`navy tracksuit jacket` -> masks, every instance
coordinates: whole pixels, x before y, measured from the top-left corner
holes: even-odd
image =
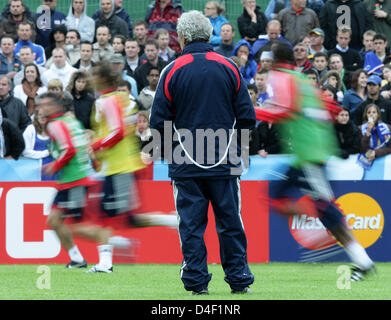
[[[203,236],[207,223],[207,212],[210,201],[213,207],[216,220],[216,226],[219,237],[221,262],[225,272],[225,279],[233,289],[241,289],[253,282],[253,276],[247,265],[247,243],[240,214],[240,189],[239,180],[241,163],[237,160],[240,153],[240,134],[232,137],[232,129],[252,129],[255,125],[255,113],[246,84],[235,64],[230,60],[214,52],[210,43],[195,42],[186,45],[181,56],[167,66],[162,72],[151,111],[150,128],[160,130],[162,138],[169,138],[165,145],[165,152],[169,157],[169,175],[173,181],[175,203],[180,218],[179,229],[182,251],[184,257],[181,275],[186,290],[200,290],[206,288],[211,277],[207,270],[206,248],[203,240]],[[216,133],[220,131],[222,139],[198,139],[197,130],[211,130]],[[178,139],[170,139],[175,131],[179,132],[183,143],[179,145]],[[233,141],[225,159],[223,151],[227,151],[231,135]],[[172,125],[164,126],[164,121],[173,121]],[[214,166],[223,159],[222,163]]]

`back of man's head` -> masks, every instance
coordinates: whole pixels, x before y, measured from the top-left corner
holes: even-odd
[[[274,63],[287,63],[291,64],[294,63],[294,57],[293,52],[290,46],[287,44],[283,42],[279,41],[274,41],[271,48],[272,48],[273,55],[274,59]]]
[[[183,37],[187,44],[188,43],[199,41],[204,42],[209,42],[210,38],[212,34],[213,28],[209,19],[202,14],[201,12],[193,10],[194,11],[184,12],[178,20],[177,27],[178,36]]]

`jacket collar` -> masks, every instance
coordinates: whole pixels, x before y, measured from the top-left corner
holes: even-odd
[[[182,54],[194,53],[205,52],[213,51],[213,47],[210,43],[200,42],[194,42],[187,44],[184,48]]]
[[[278,69],[282,69],[295,70],[295,65],[290,64],[286,63],[278,63],[273,66],[273,69],[277,70]]]
[[[58,112],[60,113],[55,113],[47,117],[45,124],[46,127],[48,123],[52,120],[60,117],[64,115],[64,112]]]

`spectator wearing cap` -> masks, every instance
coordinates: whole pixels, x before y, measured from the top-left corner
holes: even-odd
[[[313,28],[309,33],[310,38],[309,55],[308,59],[312,60],[315,54],[319,52],[323,52],[327,53],[327,51],[323,45],[325,35],[323,30],[319,28]]]
[[[337,42],[336,47],[328,51],[329,57],[333,54],[338,54],[342,57],[345,69],[352,72],[362,67],[363,63],[359,54],[358,51],[350,47],[349,45],[351,41],[352,29],[346,26],[342,26],[338,29],[336,38]]]
[[[311,9],[306,7],[306,0],[291,0],[291,8],[285,8],[279,12],[279,18],[278,18],[281,23],[282,29],[282,33],[287,40],[293,45],[297,44],[303,36],[307,35],[310,30],[320,27],[318,18],[315,12]]]
[[[124,80],[130,83],[131,87],[131,92],[133,97],[136,98],[138,97],[138,91],[137,84],[136,80],[127,74],[125,68],[125,58],[119,53],[115,53],[113,54],[112,54],[109,60],[111,67],[113,71],[121,76],[123,80]]]
[[[262,69],[265,69],[269,71],[271,70],[273,63],[273,52],[271,51],[263,51],[261,56],[260,59],[260,64]]]
[[[381,88],[381,84],[382,80],[379,76],[375,75],[371,75],[368,79],[367,84],[367,99],[359,105],[353,114],[353,119],[357,126],[363,124],[363,114],[365,109],[367,105],[372,104],[376,104],[379,108],[381,115],[382,121],[388,124],[391,124],[391,101],[387,100],[380,94]]]

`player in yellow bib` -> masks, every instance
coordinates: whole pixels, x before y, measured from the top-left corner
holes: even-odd
[[[125,93],[117,91],[118,75],[114,73],[107,64],[100,63],[92,69],[92,75],[95,89],[99,96],[95,103],[92,113],[92,126],[95,136],[95,140],[91,146],[91,152],[102,165],[100,170],[104,177],[102,189],[103,196],[100,204],[104,217],[101,221],[104,225],[113,227],[124,226],[129,222],[136,227],[141,227],[157,225],[173,226],[177,225],[176,217],[172,215],[151,214],[144,214],[132,215],[139,206],[139,201],[134,177],[132,173],[143,168],[144,164],[141,159],[139,141],[135,134],[138,110],[129,103],[129,98]],[[90,272],[104,272],[109,273],[113,272],[112,261],[113,244],[98,245],[99,257],[99,263],[88,271]]]

